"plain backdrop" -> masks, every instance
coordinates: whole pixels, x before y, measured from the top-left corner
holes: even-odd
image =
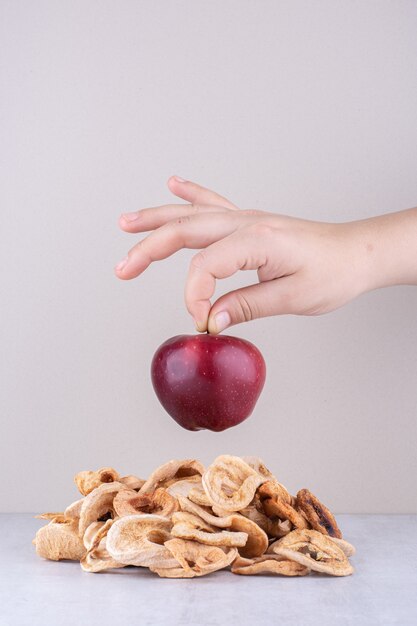
[[[417,410],[417,288],[403,286],[369,293],[336,312],[316,318],[288,316],[260,320],[233,328],[233,333],[253,341],[264,354],[268,371],[265,389],[252,416],[244,424],[222,433],[188,432],[172,421],[157,402],[148,371],[154,350],[169,336],[195,331],[183,303],[183,288],[191,250],[154,265],[139,279],[127,283],[116,279],[112,269],[139,237],[119,232],[117,222],[120,212],[177,201],[166,189],[166,179],[174,173],[214,189],[244,208],[258,208],[317,220],[348,221],[417,205],[417,2],[201,0],[175,1],[103,0],[39,1],[0,0],[1,99],[1,372],[1,508],[5,511],[58,511],[78,497],[72,478],[77,471],[110,465],[122,472],[145,476],[155,467],[172,458],[198,457],[207,464],[219,454],[259,455],[290,490],[308,487],[337,512],[417,513],[416,476]],[[254,281],[255,274],[245,273],[218,285],[218,293]]]

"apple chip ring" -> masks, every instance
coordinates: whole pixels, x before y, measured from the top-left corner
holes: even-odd
[[[64,559],[80,561],[86,552],[82,539],[78,536],[77,527],[71,522],[62,522],[52,521],[39,529],[36,533],[34,542],[37,554],[45,559],[58,561]]]
[[[282,520],[289,520],[295,528],[308,528],[309,524],[303,515],[294,508],[291,504],[291,496],[284,487],[278,483],[273,483],[270,481],[260,486],[256,494],[259,495],[263,510],[268,517],[278,518]]]
[[[163,544],[170,539],[170,532],[172,525],[170,520],[157,515],[149,514],[136,514],[118,518],[112,525],[108,533],[106,546],[109,553],[115,560],[126,565],[144,566],[148,567],[153,566],[157,567],[170,568],[178,566],[178,563]]]
[[[227,511],[232,512],[238,511],[248,505],[252,500],[259,485],[265,482],[266,478],[262,476],[239,457],[227,455],[223,455],[216,458],[214,462],[207,469],[204,473],[202,479],[203,487],[211,503],[222,508]]]
[[[84,501],[84,497],[72,503],[65,509],[64,514],[64,515],[66,519],[70,519],[77,523],[78,525],[81,512],[82,505]]]
[[[121,478],[120,476],[119,481],[127,487],[133,490],[137,491],[145,484],[146,480],[138,477],[134,475],[127,475],[122,477]]]
[[[170,569],[150,566],[150,570],[156,573],[161,577],[176,578],[190,578],[206,575],[229,566],[235,559],[238,555],[236,548],[231,548],[228,550],[212,546],[203,545],[193,541],[184,540],[175,538],[165,542],[165,546],[171,553],[174,558],[180,563],[181,567],[169,568]]]
[[[296,505],[299,510],[302,511],[309,522],[312,528],[321,533],[335,538],[342,539],[342,534],[338,526],[334,516],[327,507],[318,500],[318,498],[307,489],[303,489],[298,492],[296,498]]]
[[[113,468],[107,466],[96,471],[83,471],[76,474],[74,480],[80,493],[85,496],[92,492],[96,488],[100,486],[101,484],[115,482],[119,480],[119,473]]]
[[[278,498],[284,502],[284,503],[292,505],[293,499],[291,495],[285,487],[280,483],[275,480],[267,480],[258,488],[257,494],[261,501],[267,498]]]
[[[268,469],[260,458],[255,456],[242,456],[240,458],[256,471],[264,478],[268,480],[276,481],[276,479],[270,470]]]
[[[154,514],[169,518],[175,512],[179,510],[178,500],[167,492],[164,488],[158,488],[152,493],[139,494],[133,490],[122,489],[116,495],[113,502],[114,509],[118,516],[122,516],[140,513]]]
[[[195,487],[200,487],[202,483],[201,482],[201,475],[196,475],[188,478],[179,480],[167,481],[164,486],[166,490],[170,495],[175,496],[181,495],[187,497],[191,490]]]
[[[258,510],[258,508],[252,504],[239,511],[240,514],[257,524],[270,538],[279,538],[284,536],[290,532],[292,528],[292,523],[288,520],[282,520],[275,516],[268,517],[264,512]]]
[[[248,539],[248,535],[243,532],[234,532],[226,530],[222,530],[217,532],[208,532],[203,530],[199,530],[190,524],[180,522],[182,523],[177,523],[172,527],[171,534],[174,537],[187,540],[192,540],[205,545],[220,547],[244,547]]]
[[[104,483],[97,487],[84,498],[81,507],[79,523],[79,533],[81,538],[90,524],[94,521],[98,521],[107,515],[114,516],[114,512],[113,501],[115,496],[120,490],[126,488],[120,482],[113,482],[108,484]]]
[[[171,520],[174,525],[178,523],[184,523],[190,527],[210,533],[215,533],[218,529],[214,527],[197,515],[184,511],[179,511],[174,513]]]
[[[212,515],[209,511],[185,498],[179,497],[179,502],[182,510],[187,511],[203,520],[212,526],[229,530],[234,532],[247,534],[247,540],[243,545],[239,546],[239,553],[250,558],[262,555],[268,547],[268,536],[257,524],[239,513],[233,513],[223,517],[219,517]],[[176,533],[172,532],[173,536]],[[177,515],[176,513],[173,518]]]
[[[87,529],[84,535],[84,543],[88,548],[86,553],[80,561],[81,567],[85,571],[94,573],[108,569],[125,567],[125,565],[114,560],[108,552],[106,548],[106,537],[110,528],[114,521],[110,519],[105,522],[93,522]]]
[[[189,500],[201,506],[211,507],[211,503],[205,491],[201,488],[193,487],[186,496]],[[184,493],[180,495],[185,495]]]
[[[152,492],[157,488],[174,479],[178,480],[196,475],[201,476],[204,471],[204,467],[198,460],[192,459],[186,459],[184,460],[172,460],[164,464],[155,470],[149,477],[139,491],[140,494]]]
[[[295,530],[271,545],[268,550],[269,553],[274,553],[280,556],[297,562],[315,571],[335,576],[346,576],[352,574],[354,571],[342,549],[329,537],[317,531],[310,529]]]
[[[275,554],[265,554],[254,559],[238,558],[233,562],[231,569],[232,573],[242,575],[272,574],[286,576],[304,576],[310,573],[309,568],[296,562],[281,557]]]
[[[295,528],[304,529],[309,527],[308,523],[303,516],[290,505],[279,498],[267,498],[262,502],[265,513],[269,517],[276,517],[282,520],[288,520]]]

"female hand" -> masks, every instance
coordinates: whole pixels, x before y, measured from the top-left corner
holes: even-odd
[[[384,276],[384,249],[382,233],[407,219],[403,217],[392,224],[389,218],[412,212],[413,236],[417,235],[417,217],[416,210],[348,223],[326,223],[311,221],[255,210],[240,210],[231,202],[218,194],[192,182],[172,176],[167,183],[172,193],[188,202],[188,204],[173,204],[144,209],[120,216],[120,226],[125,232],[134,233],[153,231],[131,249],[125,259],[115,267],[116,275],[122,279],[131,279],[140,275],[152,262],[166,258],[183,248],[200,249],[191,262],[185,288],[185,298],[187,309],[193,317],[198,331],[216,334],[231,325],[261,317],[282,314],[317,315],[334,310],[365,291],[389,284],[396,284],[405,272],[408,282],[417,282],[415,271],[409,277],[403,266],[395,272],[391,262]],[[259,283],[227,293],[211,305],[217,280],[231,276],[239,270],[257,270]]]

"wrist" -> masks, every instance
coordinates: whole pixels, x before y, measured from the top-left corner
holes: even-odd
[[[351,223],[350,226],[353,230],[359,261],[361,286],[362,292],[395,285],[408,284],[417,285],[417,209],[410,209],[402,212],[388,214]]]

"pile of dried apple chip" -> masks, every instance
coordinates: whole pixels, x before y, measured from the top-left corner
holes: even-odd
[[[348,576],[354,571],[348,559],[355,551],[354,547],[343,539],[333,514],[309,491],[302,488],[294,498],[276,479],[258,458],[221,455],[206,470],[198,460],[172,460],[157,469],[145,480],[132,475],[122,477],[112,468],[81,472],[74,477],[82,497],[61,513],[46,513],[37,516],[50,522],[39,529],[33,542],[39,556],[54,560],[66,559],[79,560],[83,571],[94,572],[128,566],[146,567],[160,576],[170,578],[192,578],[230,567],[234,574],[250,575],[267,573],[288,576],[302,576],[314,571],[336,576]]]

